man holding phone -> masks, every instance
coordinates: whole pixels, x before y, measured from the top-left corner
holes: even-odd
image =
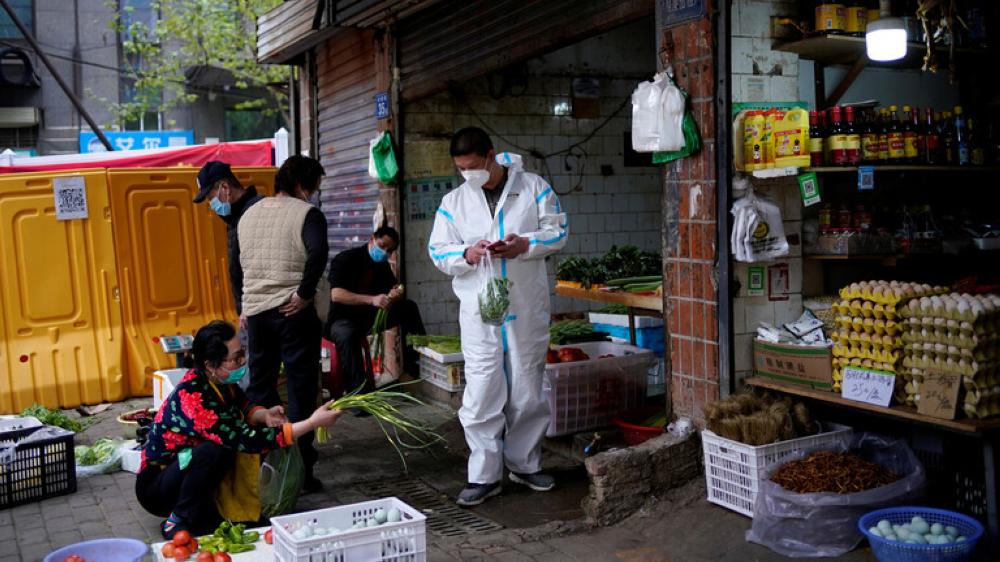
[[[429,253],[437,268],[453,277],[453,289],[460,301],[460,324],[466,383],[459,415],[470,450],[467,484],[456,500],[462,506],[474,506],[500,493],[504,467],[508,467],[510,480],[539,492],[553,489],[554,478],[541,472],[541,441],[549,421],[549,409],[542,397],[542,382],[549,339],[550,290],[544,258],[562,248],[567,240],[567,218],[554,191],[541,177],[523,170],[520,156],[507,153],[497,154],[488,135],[482,129],[472,127],[459,130],[451,140],[450,154],[466,182],[445,196],[436,216],[429,243]],[[494,274],[510,280],[508,316],[501,327],[484,323],[480,314],[478,297],[480,282],[477,267],[484,258],[494,260]]]

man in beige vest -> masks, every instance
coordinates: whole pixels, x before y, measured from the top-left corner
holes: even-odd
[[[240,260],[244,274],[242,309],[247,318],[248,342],[248,363],[251,379],[247,394],[252,402],[268,408],[280,404],[277,383],[280,365],[284,364],[288,398],[287,417],[293,423],[307,418],[317,406],[320,344],[322,326],[314,304],[317,289],[328,258],[327,225],[325,217],[311,201],[318,195],[321,176],[325,173],[318,161],[297,154],[287,159],[275,176],[275,196],[263,199],[245,212],[238,226]],[[314,435],[310,432],[297,439],[306,467],[305,492],[317,491],[323,487],[312,471],[318,455],[312,443]]]

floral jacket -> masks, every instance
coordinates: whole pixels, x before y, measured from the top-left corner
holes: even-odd
[[[237,384],[213,385],[206,377],[191,369],[163,403],[157,413],[142,454],[141,471],[150,463],[165,467],[174,461],[181,450],[194,447],[205,442],[212,442],[240,452],[262,453],[293,443],[290,423],[281,428],[253,426],[247,421],[260,406],[252,404]]]

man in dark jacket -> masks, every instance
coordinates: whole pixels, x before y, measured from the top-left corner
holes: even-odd
[[[199,191],[194,200],[196,204],[208,199],[210,207],[227,225],[227,241],[230,283],[237,312],[240,314],[240,328],[246,329],[246,319],[242,313],[243,271],[240,262],[240,251],[237,227],[245,211],[263,198],[252,185],[244,188],[232,172],[230,165],[219,161],[210,161],[203,166],[197,176]]]

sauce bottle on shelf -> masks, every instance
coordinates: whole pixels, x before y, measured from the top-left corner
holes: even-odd
[[[819,232],[822,233],[829,233],[833,228],[833,211],[831,203],[824,203],[818,214]]]
[[[950,166],[957,165],[957,152],[955,144],[954,131],[952,125],[952,114],[948,111],[943,111],[939,123],[939,133],[941,137],[941,141],[943,154],[943,164]]]
[[[875,120],[873,110],[867,110],[863,114],[861,129],[861,161],[867,164],[873,164],[878,162],[879,158],[879,136],[877,126],[877,121]]]
[[[808,144],[810,159],[810,165],[813,167],[819,167],[824,165],[824,135],[819,123],[819,113],[816,111],[810,111],[809,116],[809,139]]]
[[[887,128],[888,150],[889,162],[893,164],[899,164],[905,161],[905,149],[903,131],[899,121],[897,113],[898,109],[895,105],[889,107],[890,116]]]
[[[862,38],[865,34],[868,20],[868,11],[863,0],[850,0],[846,6],[846,18],[845,31],[849,35]]]
[[[830,109],[832,123],[827,140],[827,144],[830,164],[836,166],[843,166],[847,164],[847,136],[841,118],[841,109],[838,105]]]
[[[931,165],[936,165],[941,163],[942,159],[941,154],[940,137],[937,125],[934,120],[934,111],[928,106],[925,110],[925,124],[923,132],[925,136],[925,154],[924,163]]]
[[[917,129],[913,120],[913,114],[910,106],[904,104],[903,109],[903,115],[902,130],[904,145],[904,162],[911,164],[917,163],[919,154],[917,143],[918,136]]]
[[[843,230],[850,230],[852,223],[852,215],[846,203],[841,205],[837,213],[837,228]]]
[[[845,141],[846,163],[850,165],[859,165],[861,156],[861,140],[860,133],[855,124],[855,116],[853,107],[849,106],[845,108],[845,118],[846,122],[844,127],[845,135]]]
[[[970,150],[970,162],[972,165],[979,166],[984,165],[985,161],[985,153],[982,141],[982,135],[979,133],[974,125],[974,120],[970,117],[967,124]]]
[[[969,138],[969,132],[967,128],[967,123],[961,105],[954,108],[955,115],[954,122],[954,128],[955,146],[957,153],[957,161],[958,165],[963,166],[971,165],[971,152]]]
[[[889,159],[888,126],[888,116],[886,108],[879,109],[877,128],[879,141],[879,146],[878,159],[880,163],[888,163]]]

